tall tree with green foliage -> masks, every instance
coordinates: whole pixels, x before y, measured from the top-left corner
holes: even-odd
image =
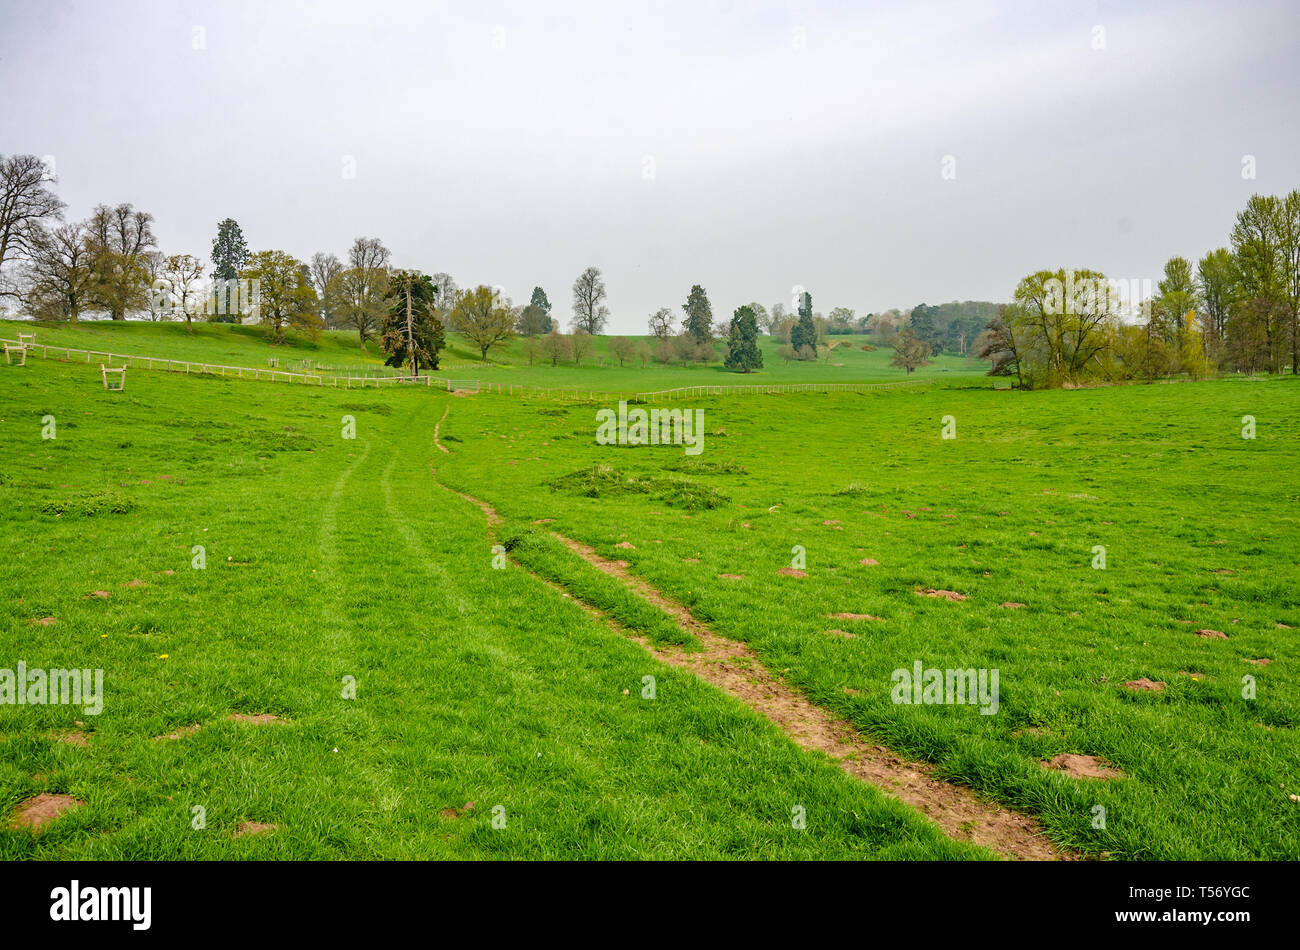
[[[482,361],[486,363],[490,348],[504,343],[514,335],[516,316],[508,301],[502,297],[491,287],[481,285],[471,290],[461,291],[450,317],[452,328],[464,335],[479,348]]]
[[[257,290],[254,299],[260,322],[272,328],[272,343],[285,343],[285,328],[292,327],[314,337],[324,325],[317,308],[318,301],[304,265],[285,251],[267,250],[252,255],[240,277],[256,282]]]
[[[708,342],[712,337],[712,309],[704,288],[699,285],[693,285],[683,308],[686,315],[683,325],[683,332],[689,334],[698,342]]]
[[[541,336],[549,332],[551,322],[549,317],[532,303],[520,309],[516,329],[520,336],[530,338]]]
[[[1238,216],[1231,233],[1232,253],[1237,266],[1238,285],[1241,292],[1233,321],[1233,335],[1241,342],[1255,337],[1262,340],[1265,364],[1269,372],[1279,372],[1285,356],[1287,332],[1290,322],[1286,301],[1283,246],[1285,241],[1283,207],[1275,196],[1253,195]]]
[[[937,315],[938,307],[931,307],[921,303],[912,309],[909,320],[909,325],[915,337],[923,341],[931,347],[931,353],[937,352],[942,347],[943,333],[938,324]]]
[[[445,330],[439,315],[437,288],[430,276],[414,270],[396,270],[389,275],[387,304],[380,335],[380,344],[385,356],[385,364],[394,367],[410,365],[412,376],[416,376],[421,368],[437,370],[439,366],[439,355],[445,344]]]
[[[543,333],[550,332],[551,327],[553,322],[550,316],[552,310],[552,306],[544,289],[539,286],[535,286],[532,292],[529,305],[538,309],[546,318]]]
[[[801,360],[806,347],[815,352],[817,337],[817,331],[813,315],[811,293],[805,292],[801,295],[798,310],[798,317],[790,331],[790,343]]]
[[[544,335],[552,330],[553,322],[550,316],[551,305],[542,287],[535,287],[529,304],[520,310],[516,328],[517,332],[524,337],[535,337]]]
[[[735,311],[729,325],[728,348],[725,363],[726,367],[746,374],[763,367],[763,357],[758,345],[758,321],[752,306],[746,304]]]
[[[1012,332],[1024,344],[1019,348],[1022,380],[1030,389],[1042,385],[1057,386],[1084,378],[1101,370],[1097,361],[1112,343],[1114,328],[1118,320],[1115,296],[1110,293],[1110,285],[1104,273],[1087,269],[1062,269],[1055,271],[1042,270],[1022,278],[1013,295],[1013,306],[1005,314]]]
[[[250,251],[239,224],[232,218],[226,218],[218,224],[217,234],[212,245],[211,259],[214,266],[211,276],[214,283],[213,292],[216,297],[210,318],[215,322],[239,322],[238,301],[234,284],[244,270],[250,258]]]
[[[211,277],[215,280],[233,280],[238,278],[250,257],[249,247],[237,222],[230,217],[219,223],[216,237],[213,242],[211,259],[215,267]]]
[[[1291,362],[1293,375],[1300,375],[1300,189],[1295,189],[1279,200],[1279,249],[1282,260],[1282,295],[1286,303],[1291,343]]]
[[[1157,332],[1166,343],[1181,344],[1184,331],[1186,314],[1199,308],[1199,297],[1190,262],[1183,257],[1173,257],[1168,260],[1164,268],[1164,276],[1157,284],[1158,294],[1152,305],[1152,318]]]
[[[1199,293],[1206,311],[1205,334],[1211,344],[1221,342],[1225,337],[1227,322],[1236,293],[1235,262],[1227,248],[1219,248],[1208,253],[1198,263],[1197,274]]]

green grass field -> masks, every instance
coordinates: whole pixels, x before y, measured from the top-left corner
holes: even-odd
[[[656,363],[621,366],[608,354],[608,338],[596,337],[593,357],[576,366],[571,362],[551,366],[540,358],[530,364],[519,337],[492,352],[488,363],[480,361],[478,351],[458,334],[450,334],[435,378],[479,379],[484,384],[519,385],[558,389],[581,389],[610,392],[643,392],[690,386],[900,381],[909,378],[904,370],[889,365],[893,350],[862,351],[867,336],[832,338],[841,342],[825,360],[784,362],[778,355],[779,343],[768,337],[759,338],[766,364],[762,371],[741,375],[718,364],[681,366]],[[74,325],[0,321],[0,337],[16,341],[19,332],[35,333],[40,343],[128,355],[155,356],[265,369],[268,358],[278,358],[282,369],[296,370],[302,359],[335,374],[390,372],[373,341],[363,349],[355,332],[324,331],[314,340],[289,332],[285,345],[271,345],[266,327],[195,322],[191,334],[182,323],[87,321]],[[942,354],[913,374],[913,379],[978,381],[988,365]]]
[[[104,669],[104,713],[90,718],[79,707],[0,705],[0,813],[44,790],[86,802],[39,832],[0,831],[0,858],[832,858],[939,859],[992,857],[807,751],[739,701],[666,664],[528,572],[554,579],[654,643],[692,643],[673,621],[554,542],[551,531],[585,542],[683,603],[722,636],[749,644],[767,669],[890,750],[936,764],[939,775],[1037,819],[1054,842],[1081,855],[1120,859],[1291,858],[1300,853],[1300,681],[1300,495],[1289,475],[1300,462],[1300,392],[1290,378],[1030,393],[991,390],[983,378],[893,392],[716,397],[676,406],[705,411],[704,452],[596,444],[596,411],[610,404],[404,390],[349,392],[134,371],[123,394],[103,392],[96,367],[36,360],[0,370],[0,667]],[[891,702],[891,672],[914,665],[1000,670],[999,710]],[[1124,777],[1077,779],[1041,764],[1062,752],[1101,757]],[[482,498],[501,513],[512,564],[496,571],[484,513],[442,485]],[[109,328],[163,346],[175,327]],[[236,352],[264,352],[246,343],[219,327],[212,339]],[[243,821],[276,825],[270,833],[236,836]],[[1125,688],[1141,677],[1166,684],[1161,692]],[[606,370],[622,389],[642,370]],[[640,698],[643,676],[657,677],[657,698]],[[926,588],[962,593],[961,602],[922,596]],[[236,722],[231,715],[275,714],[279,722]],[[807,576],[786,576],[799,545]],[[1257,418],[1257,438],[1242,439],[1242,416]],[[53,415],[58,438],[42,440],[43,417]],[[957,438],[941,439],[942,417],[953,416]],[[206,568],[191,567],[195,544],[206,548]],[[806,809],[807,828],[792,828],[794,807]]]

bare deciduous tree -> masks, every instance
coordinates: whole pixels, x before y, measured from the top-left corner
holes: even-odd
[[[386,309],[385,299],[388,294],[388,276],[391,254],[379,239],[359,237],[354,242],[348,253],[348,267],[339,278],[342,295],[342,323],[358,332],[362,345],[379,331]]]
[[[108,312],[113,320],[124,320],[128,312],[144,309],[147,304],[148,286],[144,255],[158,243],[152,230],[153,216],[146,212],[138,211],[128,202],[116,206],[98,205],[87,223],[94,279],[92,293],[94,303]]]
[[[342,276],[344,271],[343,265],[337,256],[331,253],[316,252],[312,257],[310,264],[311,281],[320,302],[319,311],[325,326],[332,328],[339,325],[343,308]]]
[[[671,308],[664,307],[649,316],[648,325],[650,334],[660,340],[666,340],[675,333],[675,314]]]
[[[193,308],[193,302],[199,299],[199,288],[203,275],[203,261],[189,254],[167,256],[162,268],[162,277],[167,283],[174,309],[179,309],[189,331],[193,332],[191,317]]]
[[[457,284],[449,274],[440,272],[432,275],[432,281],[435,287],[434,302],[435,308],[445,312],[450,312],[455,305],[459,291]]]
[[[580,366],[583,359],[593,354],[595,350],[595,343],[592,335],[583,329],[574,329],[571,338],[571,350],[575,364]]]
[[[141,255],[140,266],[147,290],[146,305],[150,320],[159,322],[170,309],[169,283],[164,274],[166,257],[159,250],[148,250]]]
[[[543,354],[551,360],[552,367],[558,364],[562,360],[566,360],[570,357],[572,350],[569,337],[559,332],[558,328],[554,328],[542,338],[541,345]]]
[[[20,297],[21,291],[16,283],[10,283],[5,276],[6,265],[29,261],[37,243],[43,239],[45,223],[60,219],[65,204],[48,189],[53,180],[46,175],[46,169],[41,159],[34,155],[0,155],[0,297]]]
[[[67,320],[75,323],[82,312],[89,307],[93,276],[87,230],[83,222],[63,224],[51,229],[39,229],[29,250],[30,264],[28,279],[23,301],[32,316],[38,319]]]
[[[595,267],[588,267],[577,279],[573,286],[573,310],[574,316],[571,326],[575,331],[580,329],[592,335],[601,333],[609,319],[609,311],[603,302],[608,294],[600,270]]]
[[[610,340],[608,346],[610,354],[619,362],[620,367],[624,365],[629,359],[633,358],[635,347],[632,341],[625,337],[620,336]]]

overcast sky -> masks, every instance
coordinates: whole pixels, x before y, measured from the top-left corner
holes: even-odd
[[[0,151],[53,156],[69,217],[86,217],[96,203],[129,202],[154,214],[162,251],[207,257],[220,218],[238,219],[252,248],[341,255],[357,235],[381,237],[399,265],[450,273],[460,285],[499,284],[519,304],[540,284],[567,323],[574,277],[589,264],[605,272],[614,332],[645,332],[646,315],[661,306],[681,307],[693,283],[705,285],[718,318],[745,302],[790,301],[795,285],[807,286],[821,313],[841,305],[865,312],[959,299],[1007,300],[1020,276],[1042,267],[1089,266],[1121,279],[1156,278],[1165,259],[1220,247],[1247,196],[1300,188],[1300,3],[1196,2],[663,3],[99,2],[0,2]],[[1243,156],[1254,156],[1256,180],[1243,179]]]

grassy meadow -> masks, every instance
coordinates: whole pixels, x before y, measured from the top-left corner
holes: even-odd
[[[134,372],[124,393],[103,392],[96,368],[38,360],[0,373],[0,605],[0,667],[104,669],[104,710],[95,717],[74,706],[0,706],[0,813],[41,792],[68,794],[86,803],[40,832],[0,830],[0,859],[427,858],[765,858],[952,859],[990,857],[987,852],[946,838],[912,811],[789,743],[777,728],[733,699],[649,657],[637,646],[522,569],[494,570],[482,512],[432,481],[433,425],[452,397],[428,391],[339,392],[161,373]],[[815,817],[807,832],[790,827],[796,804]],[[639,696],[645,675],[657,677],[657,701]],[[45,415],[56,416],[56,439],[40,438]],[[269,833],[238,835],[248,821],[276,827]],[[341,438],[344,415],[356,419],[356,439]],[[204,546],[205,568],[194,568],[194,545]],[[355,677],[355,699],[344,699],[345,677]]]
[[[1300,747],[1300,584],[1300,490],[1281,474],[1300,466],[1300,388],[1287,381],[1234,381],[1036,393],[967,389],[705,399],[705,450],[693,459],[676,446],[595,446],[594,406],[555,407],[527,401],[459,401],[442,427],[453,451],[442,476],[511,517],[516,554],[546,550],[545,532],[554,529],[592,545],[690,607],[719,633],[747,643],[805,693],[894,749],[935,762],[948,777],[1040,818],[1057,840],[1081,851],[1134,859],[1285,858],[1300,854]],[[925,667],[1000,669],[1001,702],[997,715],[983,716],[973,706],[897,705],[891,701],[891,671]],[[1040,765],[1062,752],[1098,756],[1125,773],[1113,782],[1072,779]],[[797,544],[803,548],[807,578],[784,575]],[[1165,684],[1162,691],[1134,691],[1123,684],[1144,679]],[[1243,415],[1257,418],[1256,439],[1241,438]],[[928,589],[956,591],[963,602],[921,596]],[[941,439],[941,418],[954,416],[956,439]],[[1243,698],[1244,676],[1255,679],[1255,698]],[[830,619],[836,613],[866,614],[878,620]],[[1096,545],[1105,547],[1105,568],[1094,568]],[[1105,808],[1105,828],[1094,827],[1097,805]]]
[[[103,392],[96,367],[37,360],[0,371],[0,667],[103,668],[105,710],[92,718],[76,707],[0,705],[0,813],[45,790],[86,802],[39,833],[0,830],[0,858],[989,858],[819,756],[799,749],[773,724],[690,674],[664,664],[528,571],[556,581],[655,643],[692,643],[668,616],[587,567],[550,533],[586,542],[684,604],[720,635],[749,644],[769,670],[889,749],[935,764],[940,775],[1038,819],[1054,842],[1086,856],[1120,859],[1294,858],[1300,851],[1300,533],[1300,390],[1294,380],[1238,380],[1031,393],[995,390],[961,359],[930,367],[937,385],[883,392],[713,397],[673,405],[704,412],[704,447],[597,445],[595,412],[612,404],[406,390],[340,391],[132,370],[124,393]],[[109,349],[112,339],[179,359],[265,359],[266,344],[240,328],[92,324],[38,332],[40,341]],[[924,666],[999,670],[999,707],[894,704],[891,671]],[[505,362],[472,375],[571,376],[594,388],[647,389],[642,378],[759,382],[707,368],[541,368]],[[884,351],[789,368],[857,381],[901,377]],[[1123,777],[1077,779],[1042,765],[1062,752],[1101,757]],[[514,563],[496,571],[484,513],[443,485],[487,501],[507,520],[498,532]],[[319,362],[366,361],[360,349],[325,333]],[[237,835],[245,821],[276,826],[267,834]],[[640,698],[643,676],[657,677],[657,699]],[[791,828],[793,807],[806,808],[807,829]],[[43,417],[54,416],[58,437],[42,440]],[[1256,438],[1242,439],[1244,415],[1256,417]],[[1140,679],[1165,684],[1160,691],[1126,688]]]
[[[903,369],[888,365],[894,351],[886,348],[865,351],[860,347],[873,342],[866,336],[832,337],[838,344],[826,360],[785,362],[778,354],[779,343],[769,337],[760,337],[765,369],[746,375],[727,370],[720,364],[667,365],[659,363],[620,366],[608,352],[609,337],[593,338],[594,353],[577,366],[571,361],[551,365],[539,356],[531,363],[519,337],[492,351],[486,364],[479,357],[478,350],[459,334],[449,333],[435,378],[478,379],[484,384],[614,392],[643,392],[689,386],[900,381],[909,378]],[[16,341],[18,333],[35,333],[39,343],[127,355],[155,356],[264,369],[269,358],[277,358],[281,369],[299,371],[302,360],[310,360],[313,370],[340,375],[390,373],[375,342],[369,341],[363,349],[355,332],[336,330],[323,331],[316,339],[289,332],[283,345],[272,345],[267,327],[194,322],[192,333],[182,323],[127,321],[84,321],[76,325],[0,320],[0,337]],[[980,381],[988,364],[943,354],[911,375],[912,379]]]

